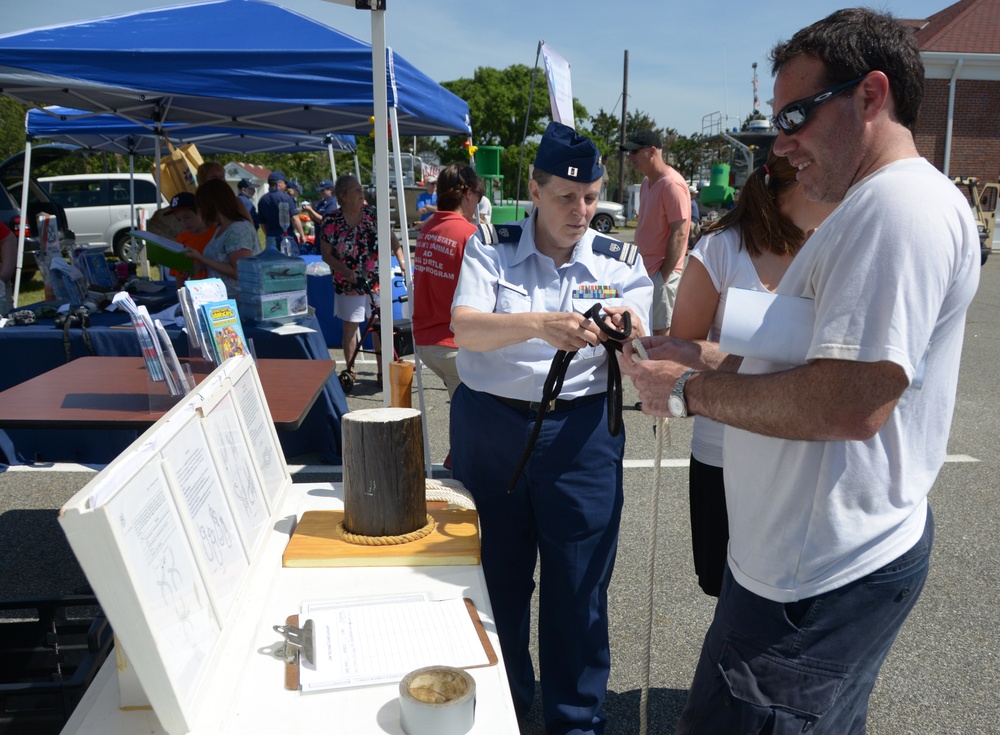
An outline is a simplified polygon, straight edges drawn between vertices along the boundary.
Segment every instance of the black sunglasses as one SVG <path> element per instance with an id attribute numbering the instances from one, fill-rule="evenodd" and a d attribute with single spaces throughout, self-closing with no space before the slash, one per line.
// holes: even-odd
<path id="1" fill-rule="evenodd" d="M 786 105 L 775 115 L 771 119 L 771 123 L 788 135 L 795 133 L 807 123 L 812 113 L 816 108 L 840 94 L 852 88 L 865 79 L 867 73 L 859 77 L 830 87 L 813 96 L 793 101 Z"/>

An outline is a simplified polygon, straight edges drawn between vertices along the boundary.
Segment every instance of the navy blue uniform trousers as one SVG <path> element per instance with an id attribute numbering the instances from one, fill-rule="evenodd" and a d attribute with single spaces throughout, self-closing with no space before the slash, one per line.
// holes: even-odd
<path id="1" fill-rule="evenodd" d="M 474 391 L 462 384 L 452 400 L 450 432 L 453 475 L 465 485 L 475 499 L 480 520 L 482 563 L 517 714 L 527 713 L 534 697 L 534 673 L 529 650 L 531 600 L 536 562 L 540 559 L 539 622 L 539 661 L 543 708 L 548 733 L 562 734 L 603 733 L 605 720 L 601 711 L 610 669 L 607 605 L 607 592 L 614 565 L 623 500 L 622 481 L 624 430 L 615 438 L 608 433 L 606 401 L 600 399 L 575 408 L 547 413 L 536 446 L 513 494 L 506 490 L 535 422 L 535 412 L 512 408 L 488 394 Z"/>

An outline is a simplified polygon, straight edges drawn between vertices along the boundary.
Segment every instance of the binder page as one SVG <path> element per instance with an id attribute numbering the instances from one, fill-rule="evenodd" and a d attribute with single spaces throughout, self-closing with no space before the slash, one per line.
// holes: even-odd
<path id="1" fill-rule="evenodd" d="M 249 452 L 237 414 L 232 392 L 228 392 L 211 409 L 204 418 L 217 465 L 230 495 L 231 504 L 235 507 L 235 515 L 248 553 L 251 558 L 269 517 L 260 480 Z"/>
<path id="2" fill-rule="evenodd" d="M 211 609 L 205 584 L 197 566 L 190 541 L 185 532 L 165 478 L 157 461 L 143 466 L 121 491 L 106 506 L 108 517 L 120 539 L 120 547 L 133 577 L 132 581 L 141 600 L 148 625 L 155 635 L 157 650 L 183 700 L 188 699 L 220 632 L 220 626 Z M 140 649 L 130 649 L 130 656 L 137 657 Z"/>
<path id="3" fill-rule="evenodd" d="M 719 344 L 723 352 L 789 365 L 805 365 L 808 350 L 812 340 L 815 317 L 815 304 L 810 299 L 745 289 L 731 288 L 727 290 L 726 304 Z"/>
<path id="4" fill-rule="evenodd" d="M 254 454 L 260 469 L 267 497 L 272 505 L 286 478 L 286 470 L 283 464 L 283 456 L 281 446 L 277 443 L 270 416 L 262 398 L 262 390 L 258 388 L 259 384 L 251 370 L 247 369 L 234 383 L 235 394 L 249 435 Z"/>
<path id="5" fill-rule="evenodd" d="M 228 614 L 249 566 L 248 556 L 245 551 L 219 475 L 212 462 L 212 456 L 200 421 L 192 421 L 163 448 L 162 456 L 171 469 L 179 490 L 180 498 L 178 502 L 189 517 L 196 551 L 201 557 L 202 565 L 219 605 L 219 614 L 224 617 Z"/>
<path id="6" fill-rule="evenodd" d="M 374 604 L 361 604 L 347 600 L 345 605 L 320 609 L 314 604 L 300 616 L 300 625 L 307 617 L 313 620 L 315 653 L 313 666 L 300 658 L 300 685 L 303 692 L 398 682 L 410 671 L 430 665 L 469 667 L 489 665 L 489 660 L 463 598 L 444 600 L 379 601 Z"/>

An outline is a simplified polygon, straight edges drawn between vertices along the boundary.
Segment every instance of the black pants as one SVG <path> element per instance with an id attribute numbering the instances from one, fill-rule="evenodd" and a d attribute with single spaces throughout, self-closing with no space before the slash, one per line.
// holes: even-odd
<path id="1" fill-rule="evenodd" d="M 701 463 L 692 456 L 690 460 L 689 479 L 689 492 L 693 561 L 700 586 L 707 595 L 718 597 L 721 591 L 723 574 L 726 567 L 729 535 L 723 468 Z"/>

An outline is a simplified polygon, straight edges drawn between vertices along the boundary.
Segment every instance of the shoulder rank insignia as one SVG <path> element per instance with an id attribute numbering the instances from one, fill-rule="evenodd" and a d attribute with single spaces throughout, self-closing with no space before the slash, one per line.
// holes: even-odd
<path id="1" fill-rule="evenodd" d="M 522 229 L 521 225 L 507 225 L 495 226 L 491 224 L 482 224 L 478 226 L 477 231 L 479 238 L 484 244 L 492 246 L 498 243 L 518 243 L 521 237 Z"/>
<path id="2" fill-rule="evenodd" d="M 637 247 L 632 243 L 626 243 L 607 237 L 600 235 L 596 235 L 592 243 L 592 248 L 593 252 L 597 253 L 622 262 L 630 266 L 635 264 L 638 253 Z"/>

